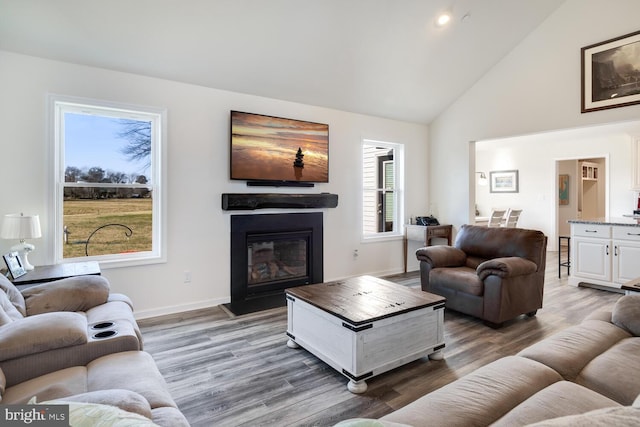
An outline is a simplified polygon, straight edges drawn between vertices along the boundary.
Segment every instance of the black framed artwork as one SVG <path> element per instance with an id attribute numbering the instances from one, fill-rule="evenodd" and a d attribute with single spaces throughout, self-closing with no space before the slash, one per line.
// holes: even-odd
<path id="1" fill-rule="evenodd" d="M 581 113 L 638 104 L 640 103 L 640 55 L 640 31 L 632 33 L 581 48 Z"/>

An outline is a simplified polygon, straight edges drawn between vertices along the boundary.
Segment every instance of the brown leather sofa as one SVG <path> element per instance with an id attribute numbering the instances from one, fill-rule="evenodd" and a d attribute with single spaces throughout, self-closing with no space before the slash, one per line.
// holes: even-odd
<path id="1" fill-rule="evenodd" d="M 546 254 L 547 238 L 541 231 L 516 228 L 497 228 L 468 225 L 463 225 L 457 234 L 454 246 L 431 246 L 418 249 L 416 255 L 420 263 L 421 287 L 425 291 L 446 297 L 446 308 L 470 315 L 484 320 L 489 326 L 498 327 L 505 321 L 513 319 L 522 314 L 534 316 L 543 303 L 544 276 L 546 264 Z"/>

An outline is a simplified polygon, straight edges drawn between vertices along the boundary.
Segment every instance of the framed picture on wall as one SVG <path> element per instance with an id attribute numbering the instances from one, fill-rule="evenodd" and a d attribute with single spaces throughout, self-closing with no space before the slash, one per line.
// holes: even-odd
<path id="1" fill-rule="evenodd" d="M 640 70 L 640 31 L 639 31 L 581 48 L 581 98 L 582 102 L 581 109 L 582 113 L 636 104 L 640 103 L 640 76 L 637 70 Z"/>
<path id="2" fill-rule="evenodd" d="M 519 193 L 518 182 L 518 170 L 506 170 L 504 171 L 490 171 L 490 193 Z"/>
<path id="3" fill-rule="evenodd" d="M 558 186 L 559 204 L 561 206 L 569 204 L 569 174 L 560 174 L 558 183 L 559 187 Z"/>

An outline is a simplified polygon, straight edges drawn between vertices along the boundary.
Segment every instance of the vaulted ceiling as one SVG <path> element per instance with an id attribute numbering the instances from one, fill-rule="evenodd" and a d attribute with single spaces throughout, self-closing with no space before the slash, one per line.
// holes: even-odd
<path id="1" fill-rule="evenodd" d="M 124 0 L 98 1 L 75 0 L 0 0 L 0 49 L 74 63 L 172 80 L 220 89 L 412 122 L 429 123 L 485 74 L 562 4 L 564 0 Z M 445 11 L 452 13 L 451 23 L 443 28 L 435 25 L 436 15 Z"/>

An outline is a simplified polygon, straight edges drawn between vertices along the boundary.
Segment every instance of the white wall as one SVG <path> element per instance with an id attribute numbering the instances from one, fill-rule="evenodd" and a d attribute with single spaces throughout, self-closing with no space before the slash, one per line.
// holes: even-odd
<path id="1" fill-rule="evenodd" d="M 441 220 L 458 226 L 468 222 L 473 217 L 475 177 L 469 177 L 474 164 L 469 165 L 471 141 L 477 141 L 522 135 L 533 135 L 542 132 L 633 120 L 640 118 L 640 105 L 580 114 L 580 48 L 638 30 L 640 3 L 636 0 L 568 0 L 562 6 L 430 125 L 430 198 L 437 207 Z M 522 177 L 542 180 L 544 188 L 522 188 L 537 204 L 526 217 L 529 224 L 547 228 L 553 223 L 555 197 L 551 191 L 553 175 L 539 172 L 541 168 L 551 167 L 542 147 L 537 151 L 535 140 L 529 140 L 516 149 L 528 154 L 528 165 L 520 167 L 521 185 L 527 186 Z M 599 147 L 587 148 L 597 157 L 610 154 L 609 172 L 621 166 L 627 172 L 617 172 L 610 182 L 611 188 L 628 189 L 630 180 L 628 158 L 618 158 L 625 150 L 602 140 Z M 612 195 L 610 215 L 619 215 L 632 209 L 632 196 Z M 565 150 L 564 157 L 575 158 L 574 146 Z"/>
<path id="2" fill-rule="evenodd" d="M 519 171 L 519 193 L 490 193 L 489 186 L 475 186 L 477 203 L 482 215 L 488 216 L 492 208 L 509 208 L 524 209 L 517 226 L 521 227 L 539 229 L 549 236 L 550 248 L 556 248 L 556 224 L 560 224 L 560 215 L 572 206 L 558 207 L 557 195 L 557 174 L 566 172 L 556 172 L 556 162 L 568 159 L 606 158 L 605 173 L 602 177 L 609 183 L 609 190 L 604 206 L 609 206 L 609 216 L 619 216 L 632 213 L 637 193 L 631 191 L 632 162 L 631 157 L 631 140 L 634 132 L 640 133 L 640 122 L 628 122 L 616 124 L 545 133 L 495 140 L 480 141 L 476 143 L 476 169 L 489 175 L 490 171 L 515 169 Z M 575 169 L 571 174 L 571 188 L 577 187 Z M 565 224 L 568 219 L 576 219 L 572 218 L 563 218 Z"/>
<path id="3" fill-rule="evenodd" d="M 139 317 L 198 308 L 228 302 L 230 293 L 230 213 L 221 210 L 221 194 L 228 192 L 330 192 L 339 194 L 339 207 L 324 210 L 324 279 L 329 280 L 360 274 L 398 273 L 403 269 L 402 240 L 361 244 L 360 202 L 361 178 L 361 140 L 365 138 L 405 144 L 406 170 L 406 212 L 426 212 L 429 204 L 423 182 L 427 182 L 427 126 L 418 125 L 220 90 L 31 57 L 0 51 L 0 122 L 3 165 L 0 169 L 0 180 L 3 184 L 0 214 L 24 211 L 40 215 L 45 238 L 33 241 L 37 249 L 29 257 L 34 265 L 50 263 L 53 257 L 49 247 L 52 230 L 47 223 L 52 219 L 47 211 L 47 196 L 49 189 L 45 102 L 47 93 L 75 96 L 166 108 L 168 113 L 168 262 L 163 264 L 104 270 L 103 274 L 110 279 L 113 291 L 126 293 L 133 299 Z M 228 163 L 229 113 L 232 109 L 330 124 L 330 183 L 317 185 L 314 189 L 255 189 L 229 180 Z M 192 270 L 192 284 L 183 284 L 183 270 Z M 0 241 L 0 249 L 4 254 L 14 242 Z M 358 249 L 359 257 L 353 257 L 353 249 Z"/>

